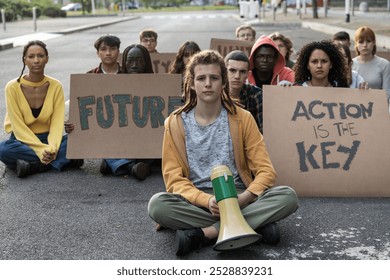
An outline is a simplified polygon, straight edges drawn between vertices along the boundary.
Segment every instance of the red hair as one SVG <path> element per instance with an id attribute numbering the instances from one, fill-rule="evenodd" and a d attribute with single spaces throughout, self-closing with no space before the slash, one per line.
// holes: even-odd
<path id="1" fill-rule="evenodd" d="M 358 42 L 361 41 L 365 41 L 365 40 L 374 42 L 373 55 L 377 54 L 376 53 L 376 40 L 374 31 L 370 28 L 365 26 L 361 26 L 363 27 L 358 28 L 355 33 L 355 50 L 358 55 L 360 55 L 360 53 L 358 49 Z"/>

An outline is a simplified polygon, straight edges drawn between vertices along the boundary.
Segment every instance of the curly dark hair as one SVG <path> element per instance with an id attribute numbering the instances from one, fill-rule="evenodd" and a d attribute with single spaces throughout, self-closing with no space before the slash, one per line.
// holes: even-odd
<path id="1" fill-rule="evenodd" d="M 298 57 L 293 70 L 295 71 L 295 84 L 301 84 L 308 80 L 312 80 L 312 76 L 308 68 L 309 61 L 310 57 L 314 50 L 318 49 L 324 51 L 329 57 L 333 67 L 329 71 L 328 80 L 333 86 L 338 87 L 349 87 L 347 80 L 347 74 L 346 64 L 342 54 L 334 44 L 329 40 L 324 40 L 322 41 L 309 43 L 302 47 L 298 53 Z"/>

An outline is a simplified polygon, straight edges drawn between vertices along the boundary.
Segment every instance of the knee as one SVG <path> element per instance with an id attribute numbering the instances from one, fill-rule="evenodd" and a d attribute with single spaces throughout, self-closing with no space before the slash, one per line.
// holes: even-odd
<path id="1" fill-rule="evenodd" d="M 11 150 L 7 144 L 8 139 L 7 141 L 0 142 L 0 160 L 4 162 L 5 161 L 10 157 L 10 153 L 12 153 L 12 148 Z"/>
<path id="2" fill-rule="evenodd" d="M 3 158 L 4 152 L 5 151 L 4 146 L 4 142 L 0 142 L 0 160 L 4 159 Z"/>
<path id="3" fill-rule="evenodd" d="M 281 194 L 281 201 L 284 206 L 284 208 L 289 210 L 289 212 L 295 212 L 298 208 L 299 207 L 298 202 L 298 198 L 296 193 L 294 189 L 288 186 L 280 186 L 276 187 Z"/>
<path id="4" fill-rule="evenodd" d="M 167 205 L 168 206 L 166 202 L 168 197 L 170 197 L 170 194 L 165 192 L 161 192 L 153 195 L 150 199 L 148 205 L 148 211 L 149 215 L 154 221 L 158 222 L 160 221 L 162 216 L 166 216 L 168 209 Z"/>

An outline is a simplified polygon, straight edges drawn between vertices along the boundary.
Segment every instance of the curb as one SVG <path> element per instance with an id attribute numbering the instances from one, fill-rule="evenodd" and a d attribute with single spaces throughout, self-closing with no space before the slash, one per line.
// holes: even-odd
<path id="1" fill-rule="evenodd" d="M 302 20 L 298 22 L 296 21 L 274 22 L 264 21 L 261 19 L 256 19 L 258 18 L 247 20 L 249 19 L 241 18 L 237 17 L 237 19 L 242 21 L 252 26 L 261 27 L 299 27 L 306 28 L 321 32 L 332 35 L 340 31 L 345 31 L 349 34 L 351 38 L 354 38 L 355 31 L 354 29 L 350 29 L 343 27 L 339 27 L 334 25 Z M 376 34 L 376 46 L 386 49 L 390 49 L 390 37 L 384 35 Z"/>
<path id="2" fill-rule="evenodd" d="M 14 43 L 7 43 L 5 44 L 0 44 L 0 51 L 10 49 L 14 47 L 13 44 Z"/>
<path id="3" fill-rule="evenodd" d="M 47 34 L 52 34 L 65 35 L 87 30 L 99 27 L 101 27 L 126 21 L 127 21 L 139 18 L 139 16 L 131 16 L 127 17 L 128 16 L 117 19 L 103 22 L 102 22 L 85 25 L 75 27 L 61 30 L 57 31 L 43 32 Z M 1 51 L 9 49 L 16 47 L 13 41 L 16 37 L 17 38 L 19 39 L 23 37 L 27 38 L 31 36 L 31 34 L 26 34 L 28 35 L 19 36 L 11 38 L 0 40 L 0 52 Z M 1 42 L 2 40 L 3 42 L 2 44 Z"/>
<path id="4" fill-rule="evenodd" d="M 302 27 L 305 28 L 309 28 L 313 30 L 323 32 L 329 34 L 334 34 L 340 31 L 345 31 L 349 34 L 351 38 L 354 38 L 355 30 L 349 29 L 343 27 L 339 27 L 332 25 L 325 24 L 309 21 L 302 21 Z M 390 49 L 390 37 L 376 34 L 376 45 L 383 48 L 388 49 Z"/>
<path id="5" fill-rule="evenodd" d="M 53 33 L 65 35 L 81 31 L 83 31 L 91 29 L 98 27 L 101 27 L 109 25 L 118 23 L 135 19 L 139 18 L 139 16 L 132 16 L 130 17 L 122 18 L 115 20 L 108 21 L 96 24 L 92 24 L 80 26 L 72 28 L 70 28 L 58 31 L 59 32 L 50 32 L 48 33 Z"/>

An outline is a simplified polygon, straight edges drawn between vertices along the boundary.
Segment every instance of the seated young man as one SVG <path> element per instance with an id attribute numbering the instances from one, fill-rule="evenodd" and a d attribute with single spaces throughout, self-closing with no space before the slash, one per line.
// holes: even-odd
<path id="1" fill-rule="evenodd" d="M 215 241 L 219 234 L 220 218 L 219 208 L 214 195 L 210 178 L 211 171 L 214 166 L 225 165 L 231 170 L 238 193 L 238 203 L 247 222 L 252 228 L 263 236 L 263 241 L 274 244 L 280 240 L 279 228 L 275 222 L 284 218 L 295 212 L 298 207 L 298 200 L 294 190 L 286 186 L 273 187 L 276 174 L 269 157 L 263 138 L 252 115 L 247 111 L 236 106 L 229 93 L 227 70 L 222 56 L 217 51 L 207 50 L 195 54 L 187 67 L 184 88 L 187 98 L 184 106 L 171 114 L 165 121 L 165 131 L 163 140 L 162 169 L 166 192 L 156 193 L 149 201 L 148 210 L 150 217 L 161 226 L 176 230 L 175 251 L 178 256 L 187 254 L 203 245 Z"/>

